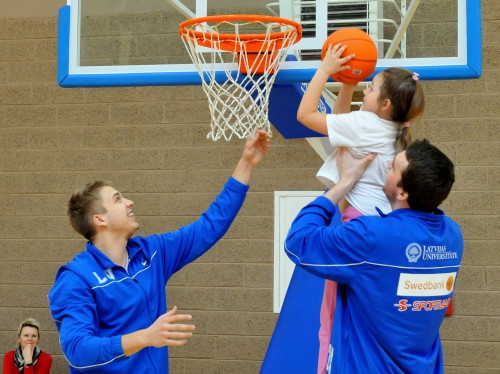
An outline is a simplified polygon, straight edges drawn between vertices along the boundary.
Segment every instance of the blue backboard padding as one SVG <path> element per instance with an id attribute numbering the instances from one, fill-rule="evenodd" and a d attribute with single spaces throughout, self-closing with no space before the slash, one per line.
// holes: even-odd
<path id="1" fill-rule="evenodd" d="M 69 74 L 69 47 L 70 31 L 69 33 L 70 25 L 70 6 L 62 6 L 59 11 L 58 38 L 58 63 L 57 78 L 58 82 L 62 87 L 62 83 Z"/>
<path id="2" fill-rule="evenodd" d="M 260 370 L 260 374 L 293 374 L 316 373 L 317 369 L 319 346 L 318 336 L 319 328 L 319 317 L 325 280 L 305 271 L 299 267 L 295 267 L 282 307 L 277 323 Z"/>
<path id="3" fill-rule="evenodd" d="M 316 132 L 302 125 L 296 118 L 298 108 L 303 95 L 301 88 L 301 84 L 282 85 L 276 84 L 271 89 L 269 101 L 269 110 L 268 115 L 271 123 L 280 133 L 285 139 L 312 137 L 321 137 L 325 135 Z"/>
<path id="4" fill-rule="evenodd" d="M 475 76 L 471 73 L 472 78 L 479 78 L 482 74 L 482 33 L 481 12 L 481 8 L 480 4 L 473 4 L 470 0 L 467 3 L 467 23 L 468 27 L 467 32 L 467 37 L 468 41 L 467 46 L 467 63 L 471 71 L 475 72 Z"/>

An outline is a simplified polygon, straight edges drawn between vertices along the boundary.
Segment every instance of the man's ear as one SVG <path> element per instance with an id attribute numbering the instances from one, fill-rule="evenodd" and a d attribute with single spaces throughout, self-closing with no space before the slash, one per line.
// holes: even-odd
<path id="1" fill-rule="evenodd" d="M 400 187 L 400 192 L 398 194 L 397 199 L 400 201 L 408 201 L 409 194 L 401 188 Z"/>
<path id="2" fill-rule="evenodd" d="M 104 215 L 94 214 L 93 217 L 93 223 L 97 226 L 103 226 L 107 224 L 105 217 L 102 216 Z"/>

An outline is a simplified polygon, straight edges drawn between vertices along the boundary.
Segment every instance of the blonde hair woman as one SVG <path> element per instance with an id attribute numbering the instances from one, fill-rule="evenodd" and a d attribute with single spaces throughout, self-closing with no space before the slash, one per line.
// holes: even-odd
<path id="1" fill-rule="evenodd" d="M 10 351 L 5 354 L 3 362 L 3 374 L 49 374 L 52 363 L 52 357 L 47 353 L 42 351 L 38 345 L 40 337 L 40 325 L 38 321 L 32 318 L 27 318 L 19 324 L 18 333 L 18 346 L 16 350 Z"/>

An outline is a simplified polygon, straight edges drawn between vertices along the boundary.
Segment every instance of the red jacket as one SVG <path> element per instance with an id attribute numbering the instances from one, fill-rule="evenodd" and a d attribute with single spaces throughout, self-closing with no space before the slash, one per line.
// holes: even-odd
<path id="1" fill-rule="evenodd" d="M 49 354 L 42 351 L 35 365 L 24 368 L 24 374 L 49 374 L 52 363 L 52 358 Z M 15 351 L 10 351 L 5 354 L 3 361 L 3 369 L 2 374 L 18 374 L 20 373 L 19 369 L 15 366 L 14 361 L 14 355 Z"/>

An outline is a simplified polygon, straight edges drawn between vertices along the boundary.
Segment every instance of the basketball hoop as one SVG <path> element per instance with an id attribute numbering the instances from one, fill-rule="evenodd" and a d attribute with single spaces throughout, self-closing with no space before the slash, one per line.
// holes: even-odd
<path id="1" fill-rule="evenodd" d="M 182 22 L 179 27 L 179 33 L 194 64 L 202 80 L 202 87 L 208 98 L 211 117 L 211 132 L 206 136 L 215 141 L 222 137 L 228 141 L 234 135 L 243 140 L 260 128 L 271 134 L 271 128 L 268 116 L 269 95 L 276 75 L 286 57 L 289 47 L 300 40 L 302 31 L 301 25 L 294 21 L 278 17 L 258 15 L 220 15 L 197 18 Z"/>

